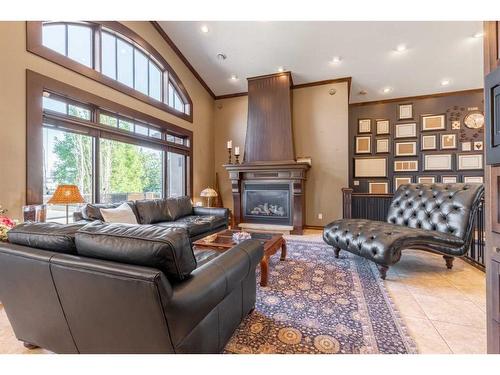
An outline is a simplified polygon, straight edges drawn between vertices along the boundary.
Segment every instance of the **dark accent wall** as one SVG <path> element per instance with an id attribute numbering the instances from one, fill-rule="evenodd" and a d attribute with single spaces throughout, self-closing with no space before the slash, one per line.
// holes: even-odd
<path id="1" fill-rule="evenodd" d="M 484 125 L 481 129 L 471 129 L 465 126 L 464 119 L 470 113 L 483 112 L 484 106 L 483 94 L 482 90 L 470 90 L 461 92 L 454 92 L 447 95 L 440 94 L 411 98 L 404 98 L 386 101 L 349 104 L 349 185 L 356 192 L 369 193 L 369 182 L 388 182 L 388 193 L 394 192 L 394 177 L 412 177 L 412 182 L 418 182 L 418 176 L 436 176 L 436 182 L 441 182 L 441 176 L 457 176 L 457 182 L 463 182 L 465 176 L 484 176 L 484 170 L 458 170 L 458 154 L 483 154 L 483 150 L 474 150 L 474 141 L 482 141 L 484 150 Z M 354 178 L 354 165 L 356 157 L 387 157 L 387 176 L 383 178 Z M 452 154 L 452 171 L 424 171 L 424 156 L 428 154 Z M 422 131 L 422 115 L 441 115 L 445 114 L 445 130 Z M 416 156 L 407 156 L 403 157 L 395 156 L 395 143 L 416 141 Z M 395 139 L 396 124 L 412 123 L 416 123 L 416 136 L 412 137 Z M 394 172 L 394 160 L 418 160 L 418 171 L 406 172 Z M 355 154 L 356 136 L 371 136 L 371 152 L 366 154 Z M 437 141 L 437 150 L 422 151 L 422 135 L 436 135 Z M 441 149 L 441 134 L 456 134 L 456 147 L 452 149 Z M 399 104 L 409 104 L 413 105 L 413 115 L 411 119 L 399 120 Z M 389 138 L 389 153 L 376 154 L 376 142 L 377 138 Z M 376 135 L 376 120 L 385 120 L 389 120 L 389 135 Z M 371 119 L 371 133 L 358 134 L 358 119 Z M 471 142 L 472 151 L 462 151 L 462 142 Z M 460 129 L 452 129 L 452 121 L 460 121 Z M 359 185 L 354 185 L 355 181 L 359 181 Z"/>

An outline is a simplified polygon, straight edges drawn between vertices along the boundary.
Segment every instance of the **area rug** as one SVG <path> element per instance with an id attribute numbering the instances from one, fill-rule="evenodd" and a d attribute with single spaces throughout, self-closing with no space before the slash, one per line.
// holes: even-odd
<path id="1" fill-rule="evenodd" d="M 409 335 L 380 279 L 373 263 L 343 251 L 339 259 L 334 258 L 333 249 L 322 242 L 292 239 L 287 239 L 288 254 L 286 261 L 279 261 L 279 253 L 272 257 L 269 268 L 270 272 L 268 287 L 257 287 L 257 300 L 255 310 L 245 319 L 226 346 L 226 353 L 302 353 L 333 354 L 386 353 L 398 354 L 417 352 L 415 344 Z M 260 281 L 260 267 L 258 267 L 257 281 Z"/>

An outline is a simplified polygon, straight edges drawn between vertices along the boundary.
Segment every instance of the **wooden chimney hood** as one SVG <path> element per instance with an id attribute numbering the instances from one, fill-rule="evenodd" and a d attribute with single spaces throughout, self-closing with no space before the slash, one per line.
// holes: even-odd
<path id="1" fill-rule="evenodd" d="M 245 144 L 244 163 L 254 163 L 258 164 L 289 163 L 295 162 L 292 128 L 292 79 L 290 71 L 277 74 L 248 78 L 248 118 Z"/>

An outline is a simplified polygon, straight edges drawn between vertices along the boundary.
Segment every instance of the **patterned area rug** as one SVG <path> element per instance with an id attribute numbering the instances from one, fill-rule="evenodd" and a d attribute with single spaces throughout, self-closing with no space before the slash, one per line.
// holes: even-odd
<path id="1" fill-rule="evenodd" d="M 226 347 L 227 353 L 316 353 L 320 354 L 349 353 L 416 353 L 416 346 L 408 334 L 390 298 L 378 276 L 378 272 L 373 263 L 345 252 L 341 253 L 340 259 L 335 259 L 331 248 L 322 242 L 287 240 L 287 260 L 279 261 L 279 254 L 274 255 L 270 263 L 270 274 L 268 287 L 257 287 L 257 299 L 256 308 L 243 322 L 235 333 Z M 258 267 L 257 281 L 260 281 L 260 267 Z"/>

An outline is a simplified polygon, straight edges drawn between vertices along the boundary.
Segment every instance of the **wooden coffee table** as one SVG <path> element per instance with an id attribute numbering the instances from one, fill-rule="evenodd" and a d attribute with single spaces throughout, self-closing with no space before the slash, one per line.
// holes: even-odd
<path id="1" fill-rule="evenodd" d="M 283 261 L 286 257 L 286 243 L 281 233 L 262 232 L 246 231 L 251 234 L 252 238 L 253 239 L 261 241 L 264 247 L 264 255 L 260 262 L 261 270 L 261 277 L 260 286 L 267 286 L 268 282 L 269 266 L 269 258 L 281 248 L 281 253 L 280 260 Z M 207 248 L 221 251 L 225 251 L 237 245 L 238 244 L 232 240 L 232 235 L 237 232 L 242 232 L 239 230 L 233 230 L 227 229 L 198 240 L 193 243 L 194 246 L 200 248 Z"/>

